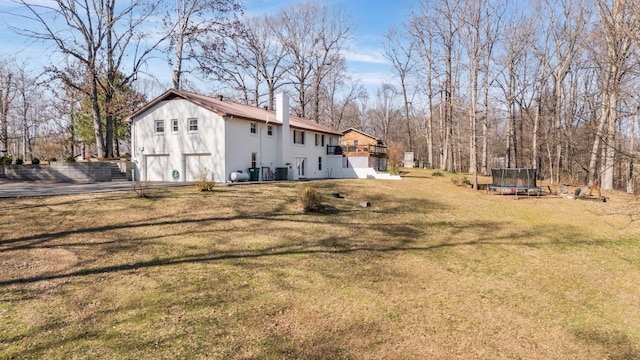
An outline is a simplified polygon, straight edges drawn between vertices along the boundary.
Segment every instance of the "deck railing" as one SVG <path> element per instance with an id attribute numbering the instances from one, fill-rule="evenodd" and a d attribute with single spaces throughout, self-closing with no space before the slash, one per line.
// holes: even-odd
<path id="1" fill-rule="evenodd" d="M 365 155 L 383 157 L 387 156 L 387 150 L 386 146 L 380 145 L 357 145 L 335 146 L 331 146 L 327 145 L 327 155 L 338 155 L 342 154 L 351 155 Z"/>

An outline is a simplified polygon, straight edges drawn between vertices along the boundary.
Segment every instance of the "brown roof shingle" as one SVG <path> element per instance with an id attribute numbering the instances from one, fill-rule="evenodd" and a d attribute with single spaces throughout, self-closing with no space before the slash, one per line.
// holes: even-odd
<path id="1" fill-rule="evenodd" d="M 188 92 L 182 90 L 170 89 L 129 116 L 125 121 L 130 121 L 134 118 L 140 115 L 161 101 L 179 98 L 184 99 L 203 107 L 222 116 L 231 116 L 252 121 L 273 123 L 282 126 L 282 122 L 276 119 L 276 111 L 224 101 L 217 98 L 206 96 Z M 333 130 L 326 126 L 289 114 L 290 127 L 337 135 L 341 135 L 340 132 Z"/>

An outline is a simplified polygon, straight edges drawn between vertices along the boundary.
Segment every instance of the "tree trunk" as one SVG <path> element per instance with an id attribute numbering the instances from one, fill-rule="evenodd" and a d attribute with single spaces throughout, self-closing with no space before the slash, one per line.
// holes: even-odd
<path id="1" fill-rule="evenodd" d="M 627 194 L 634 194 L 634 180 L 633 176 L 634 158 L 635 154 L 634 150 L 635 144 L 635 123 L 637 115 L 636 113 L 631 120 L 630 132 L 629 141 L 629 161 L 627 179 Z"/>
<path id="2" fill-rule="evenodd" d="M 617 95 L 614 90 L 609 97 L 609 101 L 607 121 L 607 133 L 605 147 L 604 170 L 602 176 L 601 188 L 606 191 L 610 191 L 614 189 L 614 174 L 615 148 L 615 138 L 616 130 L 615 126 L 617 121 Z"/>

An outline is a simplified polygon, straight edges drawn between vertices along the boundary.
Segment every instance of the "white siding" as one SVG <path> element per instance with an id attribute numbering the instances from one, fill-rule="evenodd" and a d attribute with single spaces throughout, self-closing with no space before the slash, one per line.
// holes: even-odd
<path id="1" fill-rule="evenodd" d="M 273 171 L 278 167 L 283 166 L 277 160 L 281 127 L 276 126 L 272 123 L 267 124 L 260 122 L 256 122 L 256 134 L 250 132 L 252 121 L 242 119 L 228 118 L 226 128 L 227 132 L 226 136 L 227 140 L 227 180 L 232 172 L 240 170 L 246 173 L 251 166 L 251 154 L 256 152 L 256 168 L 268 167 Z M 267 136 L 267 126 L 273 126 L 273 136 Z"/>
<path id="2" fill-rule="evenodd" d="M 156 154 L 152 155 L 144 155 L 144 168 L 147 170 L 144 172 L 144 180 L 151 181 L 169 181 L 171 178 L 171 169 L 169 165 L 169 154 Z"/>
<path id="3" fill-rule="evenodd" d="M 184 161 L 185 167 L 184 172 L 186 181 L 196 181 L 201 180 L 202 175 L 206 176 L 206 180 L 212 180 L 213 172 L 211 168 L 212 161 L 211 154 L 184 154 Z"/>
<path id="4" fill-rule="evenodd" d="M 176 169 L 179 173 L 178 181 L 190 181 L 190 178 L 196 170 L 187 165 L 187 155 L 200 154 L 211 154 L 207 159 L 197 158 L 197 167 L 209 169 L 216 181 L 221 182 L 226 181 L 225 154 L 224 120 L 217 114 L 185 100 L 167 100 L 159 103 L 134 120 L 132 127 L 133 160 L 143 169 L 138 169 L 142 177 L 150 181 L 162 181 L 173 180 L 170 175 Z M 168 165 L 170 169 L 169 178 L 154 172 L 149 172 L 145 175 L 145 157 L 160 154 L 169 154 Z M 161 134 L 155 134 L 155 120 L 165 120 L 165 132 Z M 193 118 L 198 119 L 198 132 L 189 132 L 189 120 Z M 178 119 L 179 128 L 177 133 L 172 132 L 171 119 Z"/>
<path id="5" fill-rule="evenodd" d="M 305 177 L 311 179 L 341 176 L 344 172 L 337 162 L 330 160 L 326 154 L 326 145 L 337 145 L 339 136 L 326 134 L 324 146 L 315 144 L 315 131 L 305 130 L 305 144 L 293 144 L 293 128 L 289 129 L 288 136 L 282 134 L 282 126 L 274 124 L 229 117 L 224 119 L 213 112 L 188 101 L 179 99 L 162 101 L 134 119 L 132 123 L 132 142 L 133 150 L 132 159 L 136 162 L 139 178 L 153 181 L 194 181 L 203 169 L 207 169 L 216 182 L 228 182 L 233 171 L 241 170 L 246 173 L 251 166 L 251 154 L 256 152 L 256 168 L 268 167 L 272 173 L 277 168 L 288 167 L 290 180 L 297 180 L 296 159 L 305 158 L 306 168 Z M 164 120 L 166 131 L 162 134 L 155 134 L 155 120 Z M 198 119 L 198 132 L 189 132 L 189 121 L 192 117 Z M 179 128 L 177 133 L 172 132 L 172 119 L 177 119 Z M 273 136 L 267 135 L 267 126 L 273 126 Z M 251 133 L 251 123 L 256 123 L 256 133 Z M 322 169 L 318 170 L 318 160 L 322 156 Z M 175 169 L 179 175 L 177 180 L 172 178 Z M 162 155 L 162 160 L 156 157 Z"/>

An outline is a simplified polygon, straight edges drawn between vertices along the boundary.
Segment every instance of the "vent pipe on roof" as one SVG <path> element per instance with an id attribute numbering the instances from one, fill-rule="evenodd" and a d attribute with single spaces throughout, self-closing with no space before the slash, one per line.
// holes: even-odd
<path id="1" fill-rule="evenodd" d="M 218 99 L 221 101 L 224 101 L 224 96 L 222 95 L 218 95 Z"/>

